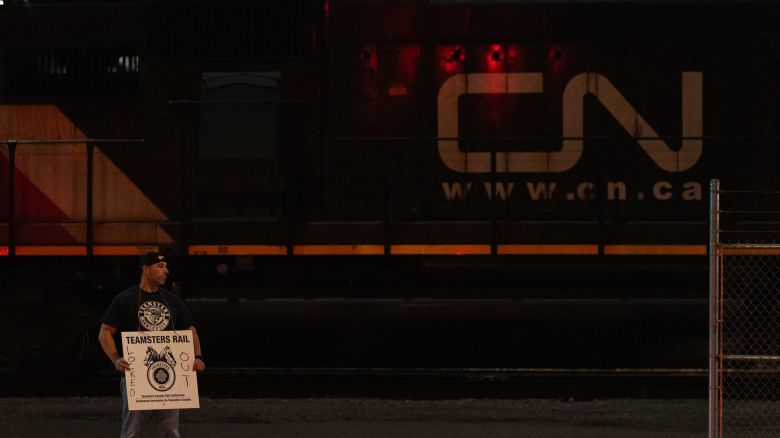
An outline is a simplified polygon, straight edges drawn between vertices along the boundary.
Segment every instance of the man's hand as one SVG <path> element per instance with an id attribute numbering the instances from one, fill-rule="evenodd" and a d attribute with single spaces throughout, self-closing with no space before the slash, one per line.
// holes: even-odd
<path id="1" fill-rule="evenodd" d="M 195 359 L 193 363 L 193 368 L 196 372 L 203 371 L 205 368 L 205 364 L 202 359 L 196 358 Z"/>
<path id="2" fill-rule="evenodd" d="M 114 361 L 114 365 L 116 370 L 120 372 L 122 372 L 127 371 L 131 369 L 131 364 L 122 357 L 120 357 Z"/>

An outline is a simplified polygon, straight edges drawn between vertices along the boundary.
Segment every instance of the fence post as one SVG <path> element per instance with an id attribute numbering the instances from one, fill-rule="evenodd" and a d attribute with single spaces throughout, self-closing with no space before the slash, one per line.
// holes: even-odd
<path id="1" fill-rule="evenodd" d="M 709 239 L 708 249 L 709 253 L 709 317 L 710 331 L 709 338 L 710 342 L 709 365 L 709 438 L 720 438 L 721 421 L 720 408 L 720 349 L 720 322 L 719 318 L 720 298 L 720 270 L 718 249 L 719 241 L 720 197 L 719 199 L 720 183 L 718 179 L 712 179 L 710 183 Z"/>

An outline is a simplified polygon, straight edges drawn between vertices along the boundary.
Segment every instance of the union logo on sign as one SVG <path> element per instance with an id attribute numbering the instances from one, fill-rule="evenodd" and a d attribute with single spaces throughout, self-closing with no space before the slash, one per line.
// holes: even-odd
<path id="1" fill-rule="evenodd" d="M 170 389 L 174 385 L 176 378 L 175 369 L 176 361 L 171 352 L 169 346 L 164 347 L 159 353 L 152 346 L 148 346 L 144 363 L 147 367 L 147 379 L 151 387 L 158 391 L 164 392 Z"/>

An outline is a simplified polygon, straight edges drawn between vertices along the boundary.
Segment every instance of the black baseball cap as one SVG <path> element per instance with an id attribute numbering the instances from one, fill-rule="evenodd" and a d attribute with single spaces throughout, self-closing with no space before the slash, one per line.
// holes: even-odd
<path id="1" fill-rule="evenodd" d="M 157 252 L 149 252 L 140 257 L 140 266 L 147 266 L 162 262 L 167 262 L 165 256 Z"/>

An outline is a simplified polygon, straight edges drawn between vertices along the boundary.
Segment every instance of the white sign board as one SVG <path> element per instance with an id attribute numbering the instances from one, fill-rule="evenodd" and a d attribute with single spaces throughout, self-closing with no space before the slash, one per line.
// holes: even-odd
<path id="1" fill-rule="evenodd" d="M 180 331 L 121 332 L 123 356 L 131 365 L 131 370 L 125 372 L 129 410 L 147 410 L 199 408 L 199 402 L 196 373 L 193 369 L 194 357 L 193 335 L 190 329 Z"/>

